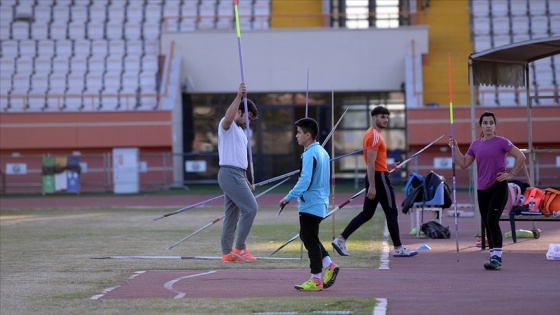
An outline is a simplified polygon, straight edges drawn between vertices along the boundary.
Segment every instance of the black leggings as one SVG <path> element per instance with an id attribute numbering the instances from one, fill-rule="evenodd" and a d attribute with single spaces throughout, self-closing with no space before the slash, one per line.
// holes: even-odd
<path id="1" fill-rule="evenodd" d="M 368 199 L 367 195 L 364 199 L 363 210 L 355 217 L 351 221 L 341 234 L 346 239 L 362 225 L 372 218 L 376 210 L 378 204 L 380 203 L 386 216 L 387 227 L 394 247 L 398 247 L 402 245 L 400 238 L 398 220 L 398 209 L 396 205 L 394 190 L 390 182 L 388 173 L 375 171 L 375 175 L 376 197 L 372 200 Z M 365 184 L 366 194 L 370 186 L 366 173 L 365 180 Z"/>
<path id="2" fill-rule="evenodd" d="M 503 242 L 503 236 L 499 224 L 499 220 L 502 213 L 507 202 L 508 194 L 508 184 L 506 180 L 501 182 L 497 182 L 489 188 L 484 190 L 477 190 L 478 199 L 478 203 L 482 221 L 484 225 L 488 239 L 488 244 L 490 249 L 497 248 L 502 248 Z"/>
<path id="3" fill-rule="evenodd" d="M 310 268 L 312 274 L 318 274 L 322 272 L 322 259 L 329 255 L 319 239 L 319 230 L 320 224 L 323 218 L 306 213 L 299 213 L 300 229 L 300 238 L 308 252 L 308 256 L 310 260 Z"/>

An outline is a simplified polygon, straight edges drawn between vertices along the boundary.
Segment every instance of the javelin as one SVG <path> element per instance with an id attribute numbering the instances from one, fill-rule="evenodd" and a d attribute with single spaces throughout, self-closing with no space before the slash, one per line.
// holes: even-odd
<path id="1" fill-rule="evenodd" d="M 189 210 L 196 207 L 200 206 L 221 198 L 224 198 L 225 195 L 220 195 L 204 201 L 182 208 L 170 213 L 166 214 L 154 219 L 154 221 L 159 220 L 172 215 Z M 299 170 L 295 170 L 293 171 L 273 178 L 254 184 L 255 187 L 264 185 L 299 173 Z M 330 159 L 330 162 L 334 161 L 359 152 L 365 149 L 360 149 L 355 151 L 345 154 L 335 158 Z M 324 143 L 329 140 L 325 139 Z"/>
<path id="2" fill-rule="evenodd" d="M 323 220 L 327 218 L 333 214 L 338 210 L 342 208 L 356 198 L 362 194 L 366 192 L 365 188 L 360 191 L 354 195 L 326 214 L 326 215 L 323 219 Z M 299 233 L 295 235 L 289 240 L 277 249 L 270 254 L 269 253 L 269 257 L 273 255 L 280 250 L 296 239 L 301 235 Z"/>
<path id="3" fill-rule="evenodd" d="M 306 101 L 305 114 L 305 118 L 309 117 L 308 116 L 308 102 L 309 86 L 309 69 L 307 69 L 307 78 L 306 95 Z"/>
<path id="4" fill-rule="evenodd" d="M 459 252 L 458 229 L 458 220 L 456 196 L 456 176 L 455 171 L 456 173 L 455 160 L 455 146 L 453 145 L 451 149 L 452 159 L 452 181 L 453 199 L 455 218 L 454 217 L 455 230 L 456 246 L 457 262 L 459 262 Z M 450 112 L 450 135 L 453 140 L 454 138 L 454 121 L 453 116 L 452 93 L 452 82 L 450 54 L 448 51 L 448 72 L 449 90 L 450 108 L 449 106 Z"/>
<path id="5" fill-rule="evenodd" d="M 214 197 L 204 201 L 191 205 L 185 207 L 177 210 L 173 212 L 166 214 L 154 219 L 154 221 L 159 220 L 172 215 L 189 210 L 196 207 L 206 204 L 224 197 L 226 195 L 222 195 Z M 273 178 L 254 184 L 254 188 L 255 187 L 261 186 L 299 173 L 299 170 L 296 170 Z M 321 145 L 324 146 L 331 137 L 337 127 L 346 113 L 348 109 L 346 109 L 339 119 L 337 123 L 327 136 Z M 349 155 L 359 152 L 360 151 L 355 151 L 350 153 L 330 160 L 331 162 Z"/>
<path id="6" fill-rule="evenodd" d="M 180 240 L 168 247 L 168 251 L 169 250 L 183 242 L 193 236 L 204 230 L 212 225 L 216 223 L 225 217 L 225 215 L 222 215 L 222 216 L 210 222 L 204 226 L 195 231 L 189 235 Z M 257 195 L 255 198 L 256 199 L 267 193 L 277 187 L 286 182 L 289 178 L 287 178 L 282 181 L 278 183 Z"/>
<path id="7" fill-rule="evenodd" d="M 168 260 L 219 260 L 223 257 L 219 256 L 159 256 L 143 255 L 139 255 L 127 256 L 120 255 L 116 256 L 93 256 L 89 259 L 135 259 Z M 283 258 L 261 257 L 254 257 L 258 260 L 299 260 L 302 258 Z"/>
<path id="8" fill-rule="evenodd" d="M 343 158 L 363 151 L 371 148 L 374 146 L 369 146 L 371 147 L 368 147 L 356 150 L 342 155 L 335 158 L 331 158 L 328 162 L 332 162 Z M 276 217 L 278 217 L 283 210 L 287 203 L 284 204 L 283 203 L 277 213 Z M 291 172 L 295 174 L 299 172 L 299 170 Z M 394 171 L 392 170 L 389 172 L 391 173 Z"/>
<path id="9" fill-rule="evenodd" d="M 324 219 L 325 219 L 338 210 L 343 207 L 357 197 L 365 192 L 365 188 L 364 188 L 334 209 L 327 214 Z M 399 166 L 403 165 L 407 163 L 422 152 L 424 151 L 436 142 L 441 139 L 444 135 L 439 137 L 439 138 L 432 142 L 406 160 L 399 164 Z M 271 256 L 293 241 L 299 237 L 299 234 L 297 234 L 269 255 Z M 369 147 L 362 149 L 351 153 L 355 153 L 371 148 Z M 395 168 L 388 172 L 392 173 L 398 169 L 398 167 Z"/>
<path id="10" fill-rule="evenodd" d="M 334 208 L 336 204 L 335 201 L 335 164 L 331 164 L 331 195 L 332 205 Z M 331 100 L 331 121 L 334 122 L 334 86 L 332 87 Z M 336 225 L 336 216 L 333 216 L 332 221 L 331 219 L 332 225 L 332 235 L 333 241 L 335 237 Z M 335 150 L 334 141 L 332 142 L 331 143 L 331 151 L 334 156 Z"/>
<path id="11" fill-rule="evenodd" d="M 267 184 L 296 174 L 299 173 L 299 170 L 294 170 L 294 171 L 275 177 L 255 184 L 255 187 Z M 340 123 L 348 110 L 348 107 L 343 113 L 337 122 L 326 137 L 321 144 L 323 148 L 329 140 Z M 360 151 L 363 151 L 363 148 L 362 150 L 354 151 L 350 153 L 334 158 L 330 159 L 330 162 L 334 161 L 347 156 L 350 155 L 354 154 Z M 223 197 L 223 194 L 222 196 L 219 197 Z"/>
<path id="12" fill-rule="evenodd" d="M 443 135 L 441 135 L 441 136 L 417 152 L 407 159 L 400 163 L 393 169 L 389 172 L 391 173 L 399 169 L 404 165 L 406 164 L 418 155 L 427 149 L 438 141 L 445 136 Z"/>
<path id="13" fill-rule="evenodd" d="M 219 199 L 224 197 L 224 195 L 220 195 L 198 203 L 182 208 L 170 213 L 166 214 L 154 219 L 154 221 L 162 219 L 178 213 L 183 212 Z M 261 186 L 299 173 L 299 170 L 295 170 L 293 171 L 261 182 L 255 184 L 255 187 Z M 356 150 L 331 159 L 328 162 L 332 162 L 343 158 L 363 151 L 372 147 L 368 147 Z M 408 159 L 400 163 L 399 166 L 403 165 L 410 161 L 414 157 L 421 153 L 438 140 L 444 136 L 442 136 L 435 141 L 431 143 L 416 153 Z M 322 145 L 326 143 L 332 134 L 332 130 L 329 136 L 325 140 Z M 398 167 L 391 170 L 391 173 L 395 171 Z M 335 126 L 335 128 L 338 126 L 338 122 Z"/>
<path id="14" fill-rule="evenodd" d="M 252 153 L 250 132 L 249 127 L 249 116 L 247 100 L 247 95 L 244 95 L 243 102 L 244 100 L 244 105 L 246 128 L 246 133 L 248 141 L 248 145 L 247 146 L 250 164 L 251 182 L 250 186 L 254 188 L 254 173 Z M 239 56 L 241 73 L 241 79 L 242 83 L 245 83 L 244 71 L 242 50 L 240 29 L 239 22 L 238 9 L 237 0 L 234 0 L 234 7 L 236 24 L 236 28 L 238 47 Z"/>
<path id="15" fill-rule="evenodd" d="M 330 132 L 324 140 L 321 145 L 323 147 L 325 146 L 327 142 L 331 137 L 334 131 L 337 127 L 346 113 L 348 109 L 348 107 L 343 113 L 337 122 L 331 130 Z M 363 151 L 363 149 L 356 151 L 340 156 L 335 159 L 331 159 L 330 162 L 331 162 L 349 155 L 351 155 L 358 152 Z M 280 207 L 276 215 L 277 218 L 280 215 L 287 203 L 283 203 Z M 295 173 L 299 172 L 299 170 L 298 171 L 294 171 Z"/>

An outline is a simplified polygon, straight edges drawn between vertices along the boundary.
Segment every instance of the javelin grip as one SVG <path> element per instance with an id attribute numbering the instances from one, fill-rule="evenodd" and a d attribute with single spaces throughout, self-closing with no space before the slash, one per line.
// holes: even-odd
<path id="1" fill-rule="evenodd" d="M 286 202 L 282 204 L 278 211 L 276 215 L 276 217 L 277 219 L 287 204 Z"/>

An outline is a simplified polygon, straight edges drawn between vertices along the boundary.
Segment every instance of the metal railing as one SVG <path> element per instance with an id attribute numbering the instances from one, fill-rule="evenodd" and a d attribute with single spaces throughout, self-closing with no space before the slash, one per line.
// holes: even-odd
<path id="1" fill-rule="evenodd" d="M 0 155 L 0 166 L 2 170 L 2 177 L 0 191 L 4 194 L 20 194 L 24 193 L 35 194 L 43 193 L 43 155 Z M 100 154 L 83 154 L 79 156 L 81 169 L 80 178 L 80 192 L 99 193 L 108 193 L 113 192 L 114 182 L 112 153 L 102 153 Z M 153 191 L 169 189 L 173 182 L 172 152 L 159 152 L 157 153 L 141 153 L 139 157 L 139 191 Z M 65 156 L 63 155 L 53 154 L 52 156 Z M 58 191 L 55 193 L 64 193 L 64 191 Z"/>
<path id="2" fill-rule="evenodd" d="M 216 176 L 218 167 L 216 159 L 209 155 L 204 169 L 197 173 L 188 173 L 183 162 L 181 166 L 184 175 L 182 180 L 177 181 L 173 179 L 174 167 L 173 162 L 175 155 L 170 152 L 158 152 L 154 153 L 139 153 L 139 188 L 141 192 L 165 190 L 175 187 L 183 187 L 196 184 L 217 184 Z M 0 155 L 0 191 L 3 195 L 8 194 L 42 194 L 42 163 L 43 155 Z M 81 172 L 80 177 L 80 192 L 89 193 L 112 193 L 114 185 L 112 152 L 99 154 L 84 154 L 80 155 Z M 533 149 L 535 165 L 535 183 L 537 187 L 560 187 L 560 149 Z M 435 154 L 422 154 L 408 164 L 405 175 L 415 172 L 423 176 L 432 171 L 442 174 L 449 182 L 452 177 L 450 166 L 434 165 Z M 354 181 L 359 187 L 365 173 L 356 157 L 356 165 L 354 170 L 335 173 L 337 180 Z M 466 170 L 456 171 L 456 179 L 458 187 L 470 187 L 470 172 Z M 402 175 L 391 180 L 396 184 L 406 183 L 407 177 Z M 182 161 L 187 161 L 193 158 L 193 154 L 181 154 Z M 527 182 L 525 174 L 521 172 L 515 179 Z M 276 176 L 283 174 L 272 174 Z"/>

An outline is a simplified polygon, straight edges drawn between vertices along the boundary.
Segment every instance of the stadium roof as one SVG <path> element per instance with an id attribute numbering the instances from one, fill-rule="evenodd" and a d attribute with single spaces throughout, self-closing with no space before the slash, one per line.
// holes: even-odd
<path id="1" fill-rule="evenodd" d="M 473 74 L 473 81 L 474 85 L 485 85 L 504 86 L 525 87 L 525 67 L 530 62 L 555 55 L 560 54 L 560 36 L 557 36 L 520 42 L 494 48 L 470 55 L 469 62 L 472 66 Z"/>

